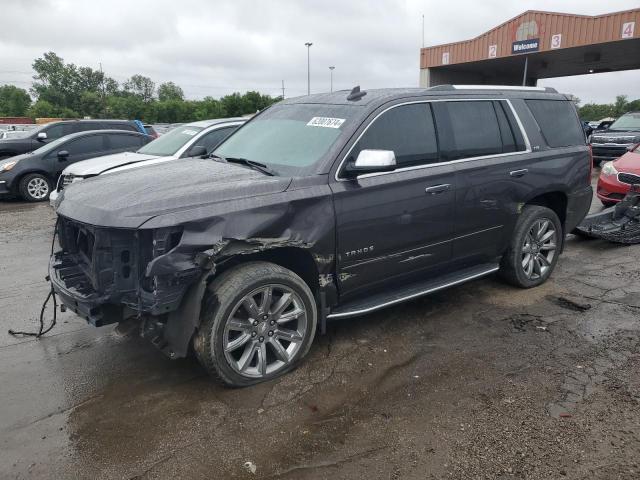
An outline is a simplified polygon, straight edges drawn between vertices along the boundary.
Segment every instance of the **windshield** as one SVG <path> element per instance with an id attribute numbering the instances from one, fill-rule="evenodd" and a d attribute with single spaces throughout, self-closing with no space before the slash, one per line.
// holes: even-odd
<path id="1" fill-rule="evenodd" d="M 61 137 L 57 139 L 56 139 L 33 151 L 32 153 L 36 154 L 47 153 L 58 148 L 61 144 L 65 143 L 68 139 L 67 137 Z"/>
<path id="2" fill-rule="evenodd" d="M 640 113 L 630 113 L 622 116 L 617 120 L 610 126 L 609 130 L 619 130 L 617 131 L 626 130 L 640 130 Z"/>
<path id="3" fill-rule="evenodd" d="M 171 156 L 176 154 L 182 147 L 196 136 L 204 128 L 200 127 L 186 126 L 185 126 L 172 130 L 147 144 L 139 150 L 138 153 L 160 156 Z"/>
<path id="4" fill-rule="evenodd" d="M 358 113 L 359 109 L 351 106 L 299 104 L 273 106 L 245 125 L 213 152 L 227 158 L 237 158 L 246 159 L 266 165 L 278 175 L 299 175 L 310 172 L 315 165 L 327 154 L 351 119 Z"/>

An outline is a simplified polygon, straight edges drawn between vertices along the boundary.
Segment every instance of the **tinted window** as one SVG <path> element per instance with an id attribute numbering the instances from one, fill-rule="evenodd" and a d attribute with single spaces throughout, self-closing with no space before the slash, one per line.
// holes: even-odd
<path id="1" fill-rule="evenodd" d="M 137 136 L 133 135 L 119 135 L 111 134 L 110 136 L 109 134 L 110 146 L 111 149 L 118 149 L 137 150 L 141 145 L 141 138 Z"/>
<path id="2" fill-rule="evenodd" d="M 79 155 L 89 153 L 98 152 L 104 150 L 104 137 L 100 135 L 91 135 L 71 141 L 59 147 L 59 150 L 67 150 L 70 155 Z"/>
<path id="3" fill-rule="evenodd" d="M 100 123 L 96 122 L 79 122 L 74 130 L 75 131 L 84 131 L 99 130 L 103 129 L 103 127 Z"/>
<path id="4" fill-rule="evenodd" d="M 65 135 L 63 124 L 58 124 L 44 130 L 47 135 L 47 140 L 54 140 L 59 138 Z"/>
<path id="5" fill-rule="evenodd" d="M 544 100 L 525 100 L 532 113 L 547 144 L 551 147 L 558 147 L 580 145 L 586 145 L 585 135 L 576 115 L 575 107 L 572 102 L 566 101 Z"/>
<path id="6" fill-rule="evenodd" d="M 138 132 L 137 128 L 133 125 L 129 123 L 121 122 L 109 122 L 105 123 L 105 128 L 108 129 L 125 130 Z"/>
<path id="7" fill-rule="evenodd" d="M 434 124 L 430 106 L 426 104 L 412 104 L 393 108 L 384 113 L 369 127 L 351 152 L 351 156 L 355 160 L 361 150 L 369 149 L 394 151 L 397 164 L 400 168 L 415 165 L 431 163 L 438 160 L 438 149 Z"/>
<path id="8" fill-rule="evenodd" d="M 445 114 L 448 118 L 449 128 L 445 131 L 448 138 L 447 147 L 449 160 L 503 153 L 502 136 L 493 102 L 489 101 L 461 101 L 459 102 L 446 102 L 442 108 L 446 108 Z"/>
<path id="9" fill-rule="evenodd" d="M 176 154 L 183 146 L 194 138 L 202 129 L 202 127 L 188 126 L 177 128 L 154 140 L 140 149 L 139 153 L 161 156 L 170 156 Z"/>
<path id="10" fill-rule="evenodd" d="M 226 128 L 221 128 L 210 132 L 206 134 L 195 142 L 194 146 L 196 145 L 205 146 L 207 153 L 211 153 L 215 147 L 217 147 L 224 140 L 234 131 L 238 128 L 236 127 L 228 127 Z"/>

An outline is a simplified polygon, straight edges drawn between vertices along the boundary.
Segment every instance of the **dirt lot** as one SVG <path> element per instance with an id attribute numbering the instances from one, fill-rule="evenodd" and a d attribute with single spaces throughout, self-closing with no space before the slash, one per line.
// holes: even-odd
<path id="1" fill-rule="evenodd" d="M 624 247 L 571 237 L 552 279 L 542 287 L 525 291 L 509 287 L 490 277 L 358 319 L 330 324 L 327 336 L 318 337 L 303 367 L 276 382 L 239 390 L 225 389 L 209 380 L 194 360 L 171 361 L 137 337 L 118 337 L 111 327 L 95 329 L 68 312 L 59 316 L 60 323 L 46 338 L 35 340 L 8 336 L 7 328 L 36 328 L 36 318 L 48 288 L 44 278 L 54 216 L 47 205 L 1 202 L 0 217 L 0 478 L 270 478 L 301 479 L 348 478 L 421 479 L 430 478 L 640 479 L 640 246 Z"/>

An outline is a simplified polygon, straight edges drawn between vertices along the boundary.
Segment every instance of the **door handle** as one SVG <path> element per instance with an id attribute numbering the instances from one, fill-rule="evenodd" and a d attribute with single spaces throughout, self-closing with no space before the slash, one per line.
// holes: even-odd
<path id="1" fill-rule="evenodd" d="M 432 187 L 427 187 L 425 190 L 426 193 L 432 195 L 439 194 L 449 190 L 451 186 L 450 184 L 439 184 L 441 185 L 430 186 Z"/>
<path id="2" fill-rule="evenodd" d="M 528 169 L 523 169 L 519 170 L 515 170 L 510 172 L 509 174 L 511 177 L 515 177 L 518 178 L 522 177 L 528 173 Z"/>

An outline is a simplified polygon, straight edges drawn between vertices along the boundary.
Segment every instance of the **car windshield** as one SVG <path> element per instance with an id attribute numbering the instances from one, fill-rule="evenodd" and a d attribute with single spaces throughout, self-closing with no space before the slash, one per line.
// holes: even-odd
<path id="1" fill-rule="evenodd" d="M 61 137 L 56 139 L 33 151 L 32 153 L 37 154 L 47 153 L 54 150 L 58 148 L 69 139 L 66 137 Z"/>
<path id="2" fill-rule="evenodd" d="M 616 130 L 620 131 L 625 130 L 636 130 L 640 131 L 640 112 L 638 113 L 632 113 L 623 115 L 610 126 L 609 130 Z"/>
<path id="3" fill-rule="evenodd" d="M 352 106 L 304 104 L 286 104 L 271 107 L 241 128 L 213 152 L 225 158 L 239 158 L 261 163 L 267 166 L 277 175 L 301 175 L 310 172 L 319 161 L 327 154 L 351 119 L 357 114 L 359 109 Z"/>
<path id="4" fill-rule="evenodd" d="M 138 151 L 137 153 L 160 156 L 171 156 L 176 154 L 182 147 L 196 136 L 204 128 L 200 127 L 190 126 L 187 125 L 182 127 L 172 130 L 147 144 Z"/>

